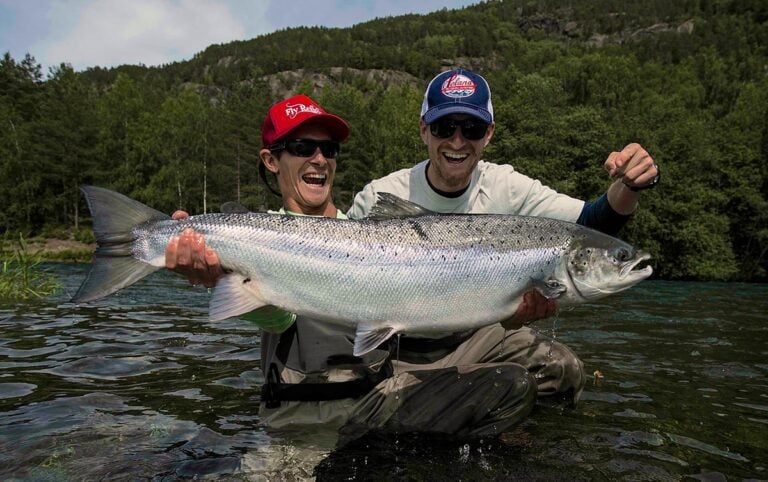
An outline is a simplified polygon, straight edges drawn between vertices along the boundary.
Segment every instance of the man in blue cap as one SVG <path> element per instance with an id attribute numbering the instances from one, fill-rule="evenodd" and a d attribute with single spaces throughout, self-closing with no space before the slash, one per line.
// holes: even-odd
<path id="1" fill-rule="evenodd" d="M 605 194 L 596 200 L 585 202 L 557 192 L 538 181 L 516 171 L 512 166 L 482 161 L 483 150 L 492 140 L 495 125 L 490 87 L 483 77 L 471 71 L 458 69 L 440 73 L 428 84 L 421 109 L 420 134 L 430 157 L 411 168 L 398 171 L 370 183 L 356 196 L 347 216 L 354 219 L 364 218 L 376 201 L 378 193 L 388 192 L 439 213 L 486 213 L 542 216 L 574 222 L 611 234 L 617 233 L 636 209 L 641 191 L 655 186 L 659 181 L 659 171 L 651 156 L 639 144 L 631 144 L 609 155 L 603 166 L 614 180 Z M 479 364 L 491 364 L 498 367 L 522 366 L 530 373 L 537 387 L 538 400 L 546 404 L 550 401 L 576 403 L 585 383 L 582 363 L 569 348 L 521 324 L 552 315 L 555 309 L 554 303 L 534 291 L 526 294 L 525 312 L 517 314 L 512 320 L 467 333 L 455 333 L 438 340 L 401 338 L 398 360 L 393 360 L 394 371 L 408 372 L 437 370 L 449 367 L 475 367 Z M 441 396 L 449 398 L 453 390 L 445 390 Z"/>

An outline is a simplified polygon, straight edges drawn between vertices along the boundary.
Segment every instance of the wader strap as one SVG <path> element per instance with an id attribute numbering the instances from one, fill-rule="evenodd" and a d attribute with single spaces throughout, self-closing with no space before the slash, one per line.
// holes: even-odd
<path id="1" fill-rule="evenodd" d="M 272 363 L 269 368 L 267 376 L 267 381 L 262 388 L 261 396 L 266 408 L 278 408 L 281 401 L 318 401 L 337 400 L 349 398 L 357 398 L 368 393 L 381 381 L 385 379 L 387 370 L 383 369 L 367 377 L 343 382 L 306 383 L 290 384 L 281 382 L 280 375 L 276 364 Z"/>
<path id="2" fill-rule="evenodd" d="M 276 356 L 284 366 L 287 365 L 287 361 L 290 353 L 290 349 L 294 339 L 297 335 L 297 322 L 294 322 L 289 328 L 280 335 L 279 341 L 275 352 Z"/>
<path id="3" fill-rule="evenodd" d="M 316 401 L 337 400 L 349 398 L 357 398 L 364 395 L 392 372 L 390 362 L 388 362 L 377 372 L 364 377 L 344 382 L 303 383 L 291 384 L 282 382 L 279 366 L 275 363 L 271 363 L 267 370 L 265 383 L 262 387 L 261 398 L 267 408 L 278 408 L 281 401 Z M 298 336 L 297 323 L 293 323 L 286 331 L 281 334 L 275 353 L 277 359 L 285 366 L 287 362 L 294 339 Z M 353 361 L 346 358 L 329 360 L 329 365 L 352 361 L 357 362 L 363 361 L 353 356 Z"/>

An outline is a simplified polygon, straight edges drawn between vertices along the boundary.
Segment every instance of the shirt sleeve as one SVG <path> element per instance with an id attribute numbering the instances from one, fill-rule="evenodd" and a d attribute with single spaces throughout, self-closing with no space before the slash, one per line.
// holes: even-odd
<path id="1" fill-rule="evenodd" d="M 347 217 L 351 219 L 361 219 L 366 217 L 373 206 L 376 202 L 376 193 L 371 182 L 369 183 L 355 196 L 353 204 L 347 212 Z"/>
<path id="2" fill-rule="evenodd" d="M 576 221 L 583 209 L 584 201 L 558 192 L 549 187 L 544 185 L 538 180 L 516 173 L 515 180 L 515 185 L 513 193 L 520 192 L 523 196 L 512 195 L 512 199 L 518 200 L 517 213 L 532 216 L 542 216 L 572 222 Z"/>
<path id="3" fill-rule="evenodd" d="M 616 235 L 632 216 L 630 215 L 623 215 L 615 211 L 610 205 L 606 193 L 597 199 L 586 203 L 584 205 L 577 221 L 578 224 L 597 230 L 610 235 Z"/>

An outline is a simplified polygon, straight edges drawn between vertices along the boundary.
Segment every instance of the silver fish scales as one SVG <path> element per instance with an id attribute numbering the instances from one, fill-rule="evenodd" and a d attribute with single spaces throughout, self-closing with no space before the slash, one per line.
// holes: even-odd
<path id="1" fill-rule="evenodd" d="M 396 333 L 428 335 L 474 329 L 512 317 L 526 291 L 536 289 L 549 298 L 556 298 L 561 306 L 592 300 L 627 288 L 651 275 L 652 268 L 634 269 L 649 257 L 620 240 L 575 224 L 546 218 L 505 215 L 438 215 L 391 195 L 383 194 L 369 218 L 357 221 L 257 213 L 207 214 L 176 221 L 121 194 L 99 188 L 85 187 L 85 193 L 94 217 L 94 230 L 99 244 L 91 273 L 73 300 L 80 303 L 104 297 L 163 267 L 165 250 L 169 239 L 189 227 L 205 236 L 206 244 L 214 248 L 229 274 L 220 280 L 210 302 L 210 317 L 215 320 L 236 316 L 268 304 L 321 321 L 354 326 L 357 330 L 355 356 L 367 353 Z"/>

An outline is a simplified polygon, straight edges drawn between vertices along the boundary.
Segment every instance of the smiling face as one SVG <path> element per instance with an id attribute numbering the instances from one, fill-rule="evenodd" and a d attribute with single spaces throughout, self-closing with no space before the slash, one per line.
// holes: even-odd
<path id="1" fill-rule="evenodd" d="M 427 146 L 430 161 L 427 173 L 429 180 L 433 186 L 442 191 L 451 192 L 460 190 L 469 185 L 472 173 L 481 158 L 483 150 L 489 143 L 493 135 L 495 124 L 490 124 L 485 136 L 478 140 L 469 140 L 464 137 L 460 128 L 456 129 L 452 136 L 448 138 L 440 138 L 433 135 L 430 131 L 430 127 L 421 120 L 420 129 L 422 139 Z M 449 119 L 461 120 L 470 119 L 469 115 L 449 115 Z"/>
<path id="2" fill-rule="evenodd" d="M 332 188 L 336 167 L 336 159 L 324 157 L 318 147 L 310 157 L 303 157 L 292 154 L 286 150 L 272 152 L 267 149 L 261 149 L 260 155 L 266 169 L 275 174 L 283 201 L 283 206 L 286 210 L 307 215 L 322 215 L 335 217 L 336 209 L 332 201 Z M 319 125 L 306 124 L 299 127 L 289 134 L 284 140 L 302 139 L 323 140 L 333 140 L 327 129 Z"/>

